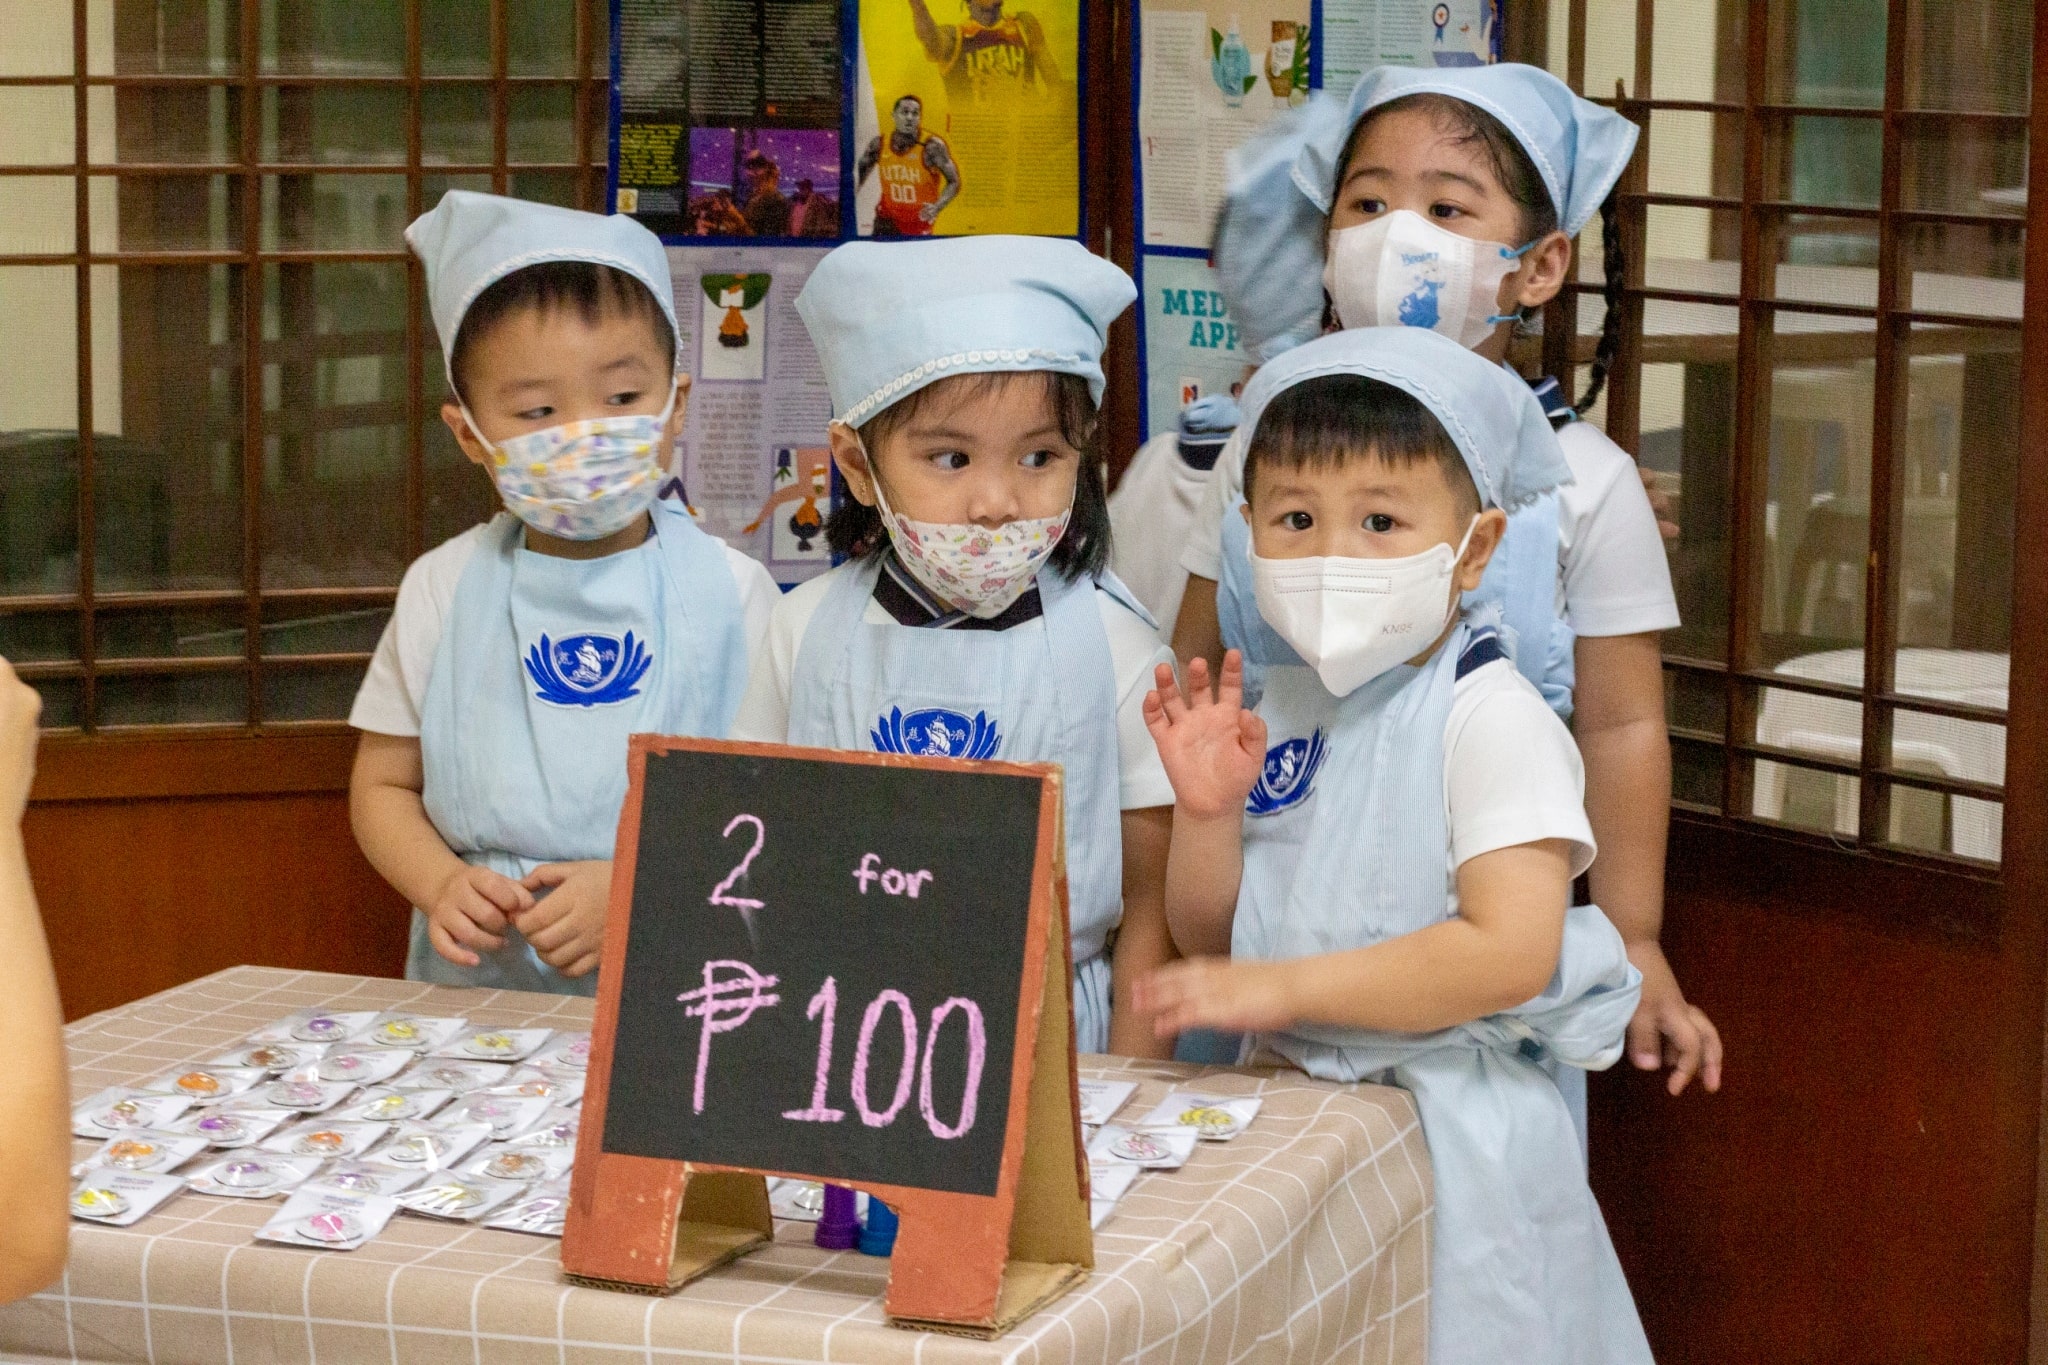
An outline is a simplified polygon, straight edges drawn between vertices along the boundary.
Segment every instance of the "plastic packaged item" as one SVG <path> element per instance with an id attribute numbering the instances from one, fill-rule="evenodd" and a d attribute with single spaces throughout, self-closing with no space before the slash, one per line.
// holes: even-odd
<path id="1" fill-rule="evenodd" d="M 406 1170 L 356 1160 L 337 1160 L 332 1162 L 319 1174 L 318 1183 L 338 1190 L 383 1195 L 395 1195 L 413 1187 L 428 1175 L 426 1171 Z"/>
<path id="2" fill-rule="evenodd" d="M 460 1168 L 462 1173 L 494 1179 L 526 1182 L 558 1178 L 567 1174 L 573 1162 L 574 1152 L 569 1148 L 521 1148 L 491 1143 L 469 1158 Z"/>
<path id="3" fill-rule="evenodd" d="M 1229 1140 L 1245 1130 L 1259 1112 L 1262 1100 L 1250 1096 L 1231 1097 L 1175 1090 L 1139 1122 L 1139 1126 L 1147 1128 L 1183 1127 L 1193 1129 L 1201 1139 L 1211 1141 Z"/>
<path id="4" fill-rule="evenodd" d="M 259 1240 L 336 1250 L 353 1250 L 380 1232 L 398 1210 L 393 1197 L 335 1189 L 313 1180 L 292 1193 L 283 1206 L 255 1235 Z"/>
<path id="5" fill-rule="evenodd" d="M 1189 1128 L 1130 1129 L 1115 1125 L 1104 1125 L 1089 1144 L 1088 1151 L 1091 1160 L 1106 1162 L 1114 1161 L 1149 1169 L 1176 1169 L 1185 1163 L 1192 1154 L 1198 1138 L 1196 1132 Z"/>
<path id="6" fill-rule="evenodd" d="M 371 1046 L 395 1048 L 417 1052 L 430 1052 L 443 1046 L 467 1028 L 467 1019 L 419 1015 L 403 1011 L 390 1011 L 379 1015 L 362 1036 L 361 1041 Z"/>
<path id="7" fill-rule="evenodd" d="M 253 1089 L 268 1079 L 269 1073 L 261 1067 L 206 1067 L 194 1066 L 179 1069 L 146 1082 L 143 1088 L 151 1092 L 180 1095 L 199 1103 L 210 1103 L 230 1098 Z"/>
<path id="8" fill-rule="evenodd" d="M 167 1131 L 203 1139 L 210 1147 L 228 1149 L 255 1145 L 284 1123 L 298 1117 L 295 1111 L 275 1109 L 251 1110 L 213 1108 L 186 1116 L 168 1127 Z"/>
<path id="9" fill-rule="evenodd" d="M 284 1079 L 317 1083 L 342 1083 L 358 1086 L 376 1085 L 389 1080 L 408 1066 L 412 1055 L 401 1049 L 367 1047 L 359 1043 L 334 1048 L 320 1059 L 284 1073 Z"/>
<path id="10" fill-rule="evenodd" d="M 192 1101 L 185 1096 L 163 1094 L 130 1087 L 114 1087 L 102 1091 L 80 1104 L 73 1112 L 72 1131 L 75 1136 L 86 1138 L 105 1138 L 140 1129 L 167 1128 L 191 1107 Z"/>
<path id="11" fill-rule="evenodd" d="M 362 1160 L 370 1164 L 409 1171 L 438 1171 L 452 1167 L 490 1137 L 490 1128 L 484 1124 L 455 1125 L 443 1128 L 417 1123 L 402 1123 L 384 1145 Z"/>
<path id="12" fill-rule="evenodd" d="M 503 1145 L 524 1148 L 575 1148 L 581 1115 L 577 1109 L 557 1105 L 551 1107 L 533 1124 L 515 1136 L 503 1140 Z"/>
<path id="13" fill-rule="evenodd" d="M 396 1197 L 398 1204 L 409 1211 L 452 1221 L 473 1222 L 526 1193 L 528 1186 L 522 1182 L 494 1180 L 486 1177 L 459 1176 L 434 1179 Z"/>
<path id="14" fill-rule="evenodd" d="M 482 1226 L 554 1237 L 562 1237 L 569 1201 L 569 1183 L 565 1180 L 543 1182 L 529 1187 L 524 1195 L 500 1207 L 482 1220 Z"/>
<path id="15" fill-rule="evenodd" d="M 1134 1182 L 1141 1170 L 1139 1166 L 1120 1161 L 1098 1161 L 1091 1159 L 1090 1164 L 1091 1199 L 1090 1203 L 1091 1227 L 1099 1228 Z"/>
<path id="16" fill-rule="evenodd" d="M 174 1175 L 100 1169 L 87 1172 L 73 1188 L 69 1207 L 74 1218 L 113 1226 L 128 1226 L 138 1221 L 186 1186 L 184 1178 Z"/>
<path id="17" fill-rule="evenodd" d="M 251 1045 L 267 1043 L 301 1043 L 332 1044 L 350 1040 L 365 1031 L 378 1016 L 377 1011 L 332 1011 L 321 1009 L 309 1009 L 295 1012 L 248 1035 L 244 1042 Z"/>
<path id="18" fill-rule="evenodd" d="M 189 1178 L 194 1192 L 222 1197 L 269 1198 L 285 1193 L 301 1185 L 319 1171 L 324 1162 L 322 1158 L 296 1157 L 266 1152 L 236 1153 L 193 1170 Z"/>
<path id="19" fill-rule="evenodd" d="M 156 1130 L 138 1130 L 123 1136 L 112 1138 L 85 1161 L 84 1167 L 153 1173 L 167 1173 L 205 1150 L 208 1144 L 202 1139 Z"/>
<path id="20" fill-rule="evenodd" d="M 551 1039 L 531 1060 L 535 1065 L 560 1066 L 580 1071 L 588 1068 L 592 1040 L 589 1032 L 558 1032 Z"/>
<path id="21" fill-rule="evenodd" d="M 587 1086 L 585 1073 L 557 1069 L 553 1071 L 533 1066 L 523 1066 L 514 1070 L 503 1084 L 486 1087 L 480 1093 L 545 1098 L 555 1104 L 567 1106 L 580 1102 Z"/>
<path id="22" fill-rule="evenodd" d="M 1087 1080 L 1079 1081 L 1079 1105 L 1081 1122 L 1098 1126 L 1109 1122 L 1136 1090 L 1136 1083 Z"/>
<path id="23" fill-rule="evenodd" d="M 435 1116 L 432 1121 L 436 1126 L 481 1123 L 489 1125 L 493 1138 L 504 1139 L 523 1133 L 537 1125 L 553 1106 L 547 1098 L 487 1093 L 476 1093 L 459 1099 Z"/>
<path id="24" fill-rule="evenodd" d="M 506 1084 L 514 1069 L 510 1064 L 426 1058 L 390 1082 L 392 1087 L 407 1089 L 444 1089 L 459 1095 Z"/>
<path id="25" fill-rule="evenodd" d="M 408 1090 L 384 1087 L 367 1090 L 334 1113 L 336 1120 L 363 1122 L 390 1122 L 424 1119 L 445 1106 L 455 1096 L 451 1090 Z"/>
<path id="26" fill-rule="evenodd" d="M 322 1159 L 353 1158 L 366 1152 L 390 1134 L 393 1124 L 386 1122 L 349 1122 L 322 1118 L 302 1123 L 268 1138 L 260 1144 L 263 1150 Z"/>
<path id="27" fill-rule="evenodd" d="M 311 1081 L 277 1080 L 252 1093 L 266 1106 L 306 1113 L 321 1113 L 333 1107 L 351 1095 L 357 1087 L 351 1083 L 330 1083 Z"/>
<path id="28" fill-rule="evenodd" d="M 546 1045 L 553 1031 L 545 1028 L 504 1028 L 498 1029 L 469 1030 L 434 1051 L 433 1056 L 504 1062 L 515 1062 L 527 1058 Z"/>
<path id="29" fill-rule="evenodd" d="M 209 1065 L 258 1068 L 272 1074 L 277 1074 L 318 1061 L 329 1049 L 325 1043 L 281 1042 L 265 1042 L 244 1045 L 213 1059 Z"/>

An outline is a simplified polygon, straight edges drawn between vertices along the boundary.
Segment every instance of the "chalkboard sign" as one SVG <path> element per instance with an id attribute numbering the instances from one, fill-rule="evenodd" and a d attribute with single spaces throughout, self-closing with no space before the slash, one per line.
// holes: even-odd
<path id="1" fill-rule="evenodd" d="M 994 1196 L 1002 1162 L 1010 1086 L 1008 1039 L 1015 1037 L 1036 850 L 1040 781 L 1013 774 L 861 765 L 749 753 L 683 752 L 647 758 L 637 871 L 603 1145 L 610 1152 Z"/>
<path id="2" fill-rule="evenodd" d="M 763 1242 L 773 1232 L 759 1171 L 852 1184 L 887 1200 L 902 1217 L 886 1304 L 893 1321 L 980 1333 L 997 1332 L 1071 1283 L 1092 1263 L 1085 1164 L 1079 1142 L 1058 768 L 635 735 L 614 868 L 590 1069 L 563 1249 L 563 1268 L 574 1281 L 662 1293 Z"/>

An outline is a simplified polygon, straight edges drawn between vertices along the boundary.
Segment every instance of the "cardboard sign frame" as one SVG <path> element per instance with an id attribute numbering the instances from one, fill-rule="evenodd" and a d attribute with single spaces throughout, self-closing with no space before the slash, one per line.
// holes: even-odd
<path id="1" fill-rule="evenodd" d="M 768 1241 L 774 1234 L 765 1176 L 819 1177 L 803 1171 L 756 1171 L 607 1152 L 602 1145 L 625 970 L 648 756 L 690 751 L 1024 777 L 1040 784 L 1040 801 L 1002 1165 L 996 1195 L 972 1195 L 861 1181 L 846 1182 L 888 1202 L 901 1217 L 884 1306 L 893 1325 L 979 1336 L 996 1336 L 1068 1288 L 1094 1266 L 1087 1163 L 1080 1135 L 1068 920 L 1061 770 L 1056 765 L 939 759 L 641 734 L 629 744 L 629 791 L 620 816 L 606 929 L 611 951 L 601 964 L 588 1081 L 562 1249 L 563 1271 L 577 1284 L 664 1295 Z"/>

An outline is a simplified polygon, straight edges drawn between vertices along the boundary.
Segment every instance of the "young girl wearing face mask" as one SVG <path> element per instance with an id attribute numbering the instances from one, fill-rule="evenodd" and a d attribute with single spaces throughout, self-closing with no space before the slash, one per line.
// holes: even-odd
<path id="1" fill-rule="evenodd" d="M 407 977 L 445 983 L 592 995 L 601 952 L 614 832 L 626 785 L 626 737 L 635 730 L 723 737 L 738 703 L 751 654 L 779 594 L 764 568 L 701 532 L 680 506 L 655 501 L 682 418 L 689 379 L 676 371 L 676 323 L 665 249 L 636 222 L 454 190 L 406 233 L 424 266 L 432 314 L 446 351 L 450 395 L 441 414 L 467 458 L 489 470 L 507 512 L 432 549 L 410 567 L 349 719 L 363 733 L 350 788 L 353 827 L 369 861 L 416 908 Z"/>
<path id="2" fill-rule="evenodd" d="M 1592 876 L 1592 895 L 1617 922 L 1645 979 L 1643 1006 L 1631 1030 L 1630 1059 L 1647 1070 L 1668 1063 L 1673 1094 L 1697 1073 L 1710 1091 L 1720 1084 L 1721 1042 L 1708 1017 L 1687 1002 L 1659 946 L 1670 765 L 1658 634 L 1679 620 L 1656 520 L 1632 460 L 1591 423 L 1575 419 L 1595 402 L 1618 347 L 1624 267 L 1613 191 L 1636 145 L 1637 129 L 1537 68 L 1508 64 L 1468 69 L 1379 68 L 1362 78 L 1348 100 L 1317 100 L 1281 120 L 1239 156 L 1215 256 L 1233 315 L 1261 360 L 1332 327 L 1404 326 L 1435 331 L 1500 364 L 1518 319 L 1555 297 L 1571 267 L 1571 242 L 1598 212 L 1603 223 L 1608 306 L 1587 392 L 1574 407 L 1549 379 L 1536 390 L 1555 424 L 1572 476 L 1556 493 L 1518 511 L 1476 597 L 1500 605 L 1517 665 L 1572 724 L 1587 767 L 1588 810 L 1605 854 Z M 1234 515 L 1242 469 L 1242 444 L 1225 450 L 1182 559 L 1191 574 L 1174 643 L 1183 656 L 1218 660 L 1226 642 L 1245 648 L 1252 664 L 1287 656 L 1253 610 L 1241 529 Z"/>
<path id="3" fill-rule="evenodd" d="M 1564 461 L 1537 401 L 1517 378 L 1439 335 L 1371 328 L 1325 336 L 1265 365 L 1245 390 L 1246 506 L 1256 609 L 1302 662 L 1269 666 L 1255 710 L 1244 710 L 1241 656 L 1227 653 L 1213 698 L 1206 661 L 1190 662 L 1185 699 L 1163 666 L 1145 712 L 1175 790 L 1166 913 L 1186 961 L 1166 965 L 1139 982 L 1138 1003 L 1163 1031 L 1197 1027 L 1249 1031 L 1253 1063 L 1291 1065 L 1327 1081 L 1393 1083 L 1414 1093 L 1434 1166 L 1430 1340 L 1431 1365 L 1636 1365 L 1652 1358 L 1584 1170 L 1567 1106 L 1544 1065 L 1602 1068 L 1617 1059 L 1641 982 L 1613 925 L 1593 906 L 1570 907 L 1570 884 L 1594 859 L 1577 754 L 1567 730 L 1505 656 L 1496 604 L 1462 607 L 1499 548 L 1507 516 L 1565 477 Z"/>
<path id="4" fill-rule="evenodd" d="M 836 414 L 828 436 L 850 498 L 831 513 L 826 536 L 846 562 L 780 601 L 733 731 L 741 739 L 970 759 L 1059 762 L 1063 767 L 1077 1043 L 1082 1051 L 1161 1056 L 1171 1048 L 1130 1008 L 1130 980 L 1171 956 L 1160 899 L 1172 794 L 1142 717 L 1154 665 L 1169 657 L 1145 611 L 1107 569 L 1110 533 L 1094 433 L 1107 328 L 1136 295 L 1123 272 L 1073 242 L 1015 236 L 840 246 L 817 266 L 796 303 L 819 355 Z"/>

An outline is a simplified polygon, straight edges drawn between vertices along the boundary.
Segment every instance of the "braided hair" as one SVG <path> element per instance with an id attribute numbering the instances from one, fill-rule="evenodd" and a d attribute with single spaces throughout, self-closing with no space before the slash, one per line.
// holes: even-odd
<path id="1" fill-rule="evenodd" d="M 1622 297 L 1626 273 L 1626 257 L 1619 220 L 1618 191 L 1611 191 L 1598 209 L 1602 226 L 1604 283 L 1603 288 L 1604 311 L 1600 339 L 1596 347 L 1587 391 L 1573 409 L 1582 415 L 1589 411 L 1600 397 L 1620 348 L 1623 318 Z"/>

